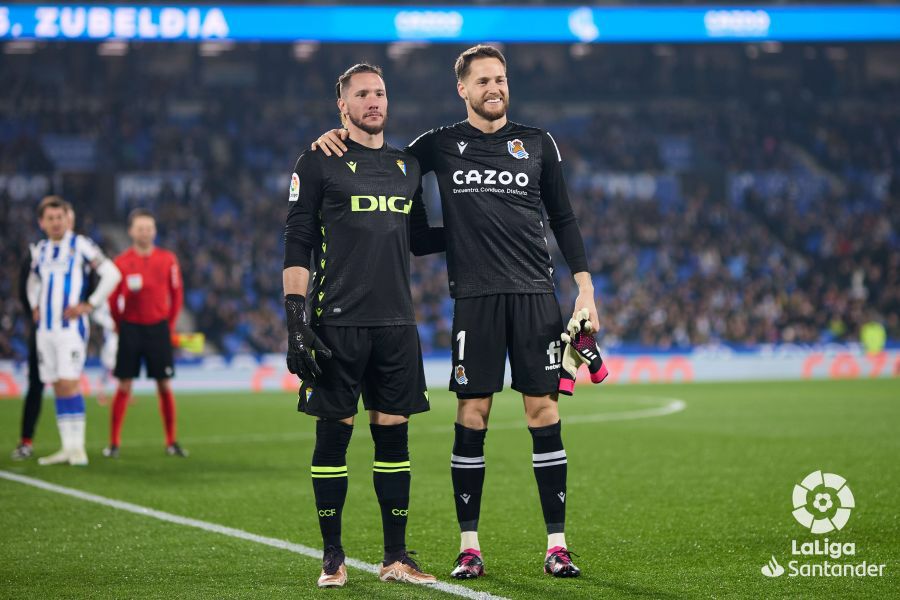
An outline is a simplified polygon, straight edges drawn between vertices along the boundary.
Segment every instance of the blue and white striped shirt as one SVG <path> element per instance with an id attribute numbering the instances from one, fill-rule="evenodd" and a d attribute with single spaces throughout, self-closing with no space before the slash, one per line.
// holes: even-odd
<path id="1" fill-rule="evenodd" d="M 81 235 L 68 232 L 58 243 L 45 238 L 31 247 L 32 271 L 40 280 L 40 291 L 38 299 L 39 316 L 38 331 L 57 331 L 77 327 L 81 335 L 86 338 L 87 332 L 88 316 L 84 315 L 77 319 L 65 319 L 63 313 L 68 307 L 77 305 L 85 300 L 88 285 L 87 270 L 100 264 L 105 258 L 102 252 L 94 242 Z"/>

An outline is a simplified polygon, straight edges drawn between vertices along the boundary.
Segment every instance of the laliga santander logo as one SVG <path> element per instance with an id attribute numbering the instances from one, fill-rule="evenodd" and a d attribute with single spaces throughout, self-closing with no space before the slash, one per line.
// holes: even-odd
<path id="1" fill-rule="evenodd" d="M 792 540 L 789 560 L 784 567 L 778 563 L 774 555 L 761 569 L 762 574 L 769 578 L 776 578 L 786 574 L 789 578 L 800 577 L 882 577 L 887 564 L 864 560 L 860 562 L 845 562 L 855 560 L 857 549 L 854 541 L 832 541 L 825 537 L 803 542 Z M 792 513 L 795 519 L 813 534 L 822 534 L 843 529 L 848 521 L 852 510 L 855 506 L 855 499 L 845 479 L 839 475 L 816 470 L 809 474 L 798 484 L 794 486 L 792 497 L 794 509 Z"/>
<path id="2" fill-rule="evenodd" d="M 806 476 L 800 484 L 794 486 L 792 498 L 794 510 L 792 514 L 796 520 L 814 534 L 822 534 L 841 529 L 845 526 L 855 505 L 854 497 L 844 478 L 836 474 L 816 471 Z"/>

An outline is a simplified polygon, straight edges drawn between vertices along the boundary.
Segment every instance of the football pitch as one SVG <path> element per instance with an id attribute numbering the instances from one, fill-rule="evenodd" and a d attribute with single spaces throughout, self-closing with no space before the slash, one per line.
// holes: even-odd
<path id="1" fill-rule="evenodd" d="M 900 380 L 853 381 L 603 386 L 579 386 L 574 397 L 561 400 L 564 443 L 568 453 L 567 540 L 583 573 L 579 579 L 554 580 L 541 572 L 546 539 L 531 463 L 531 440 L 525 428 L 520 396 L 508 391 L 496 396 L 486 443 L 487 470 L 480 533 L 488 575 L 474 582 L 456 582 L 447 577 L 459 548 L 449 469 L 456 401 L 447 391 L 431 390 L 432 412 L 413 417 L 411 428 L 412 493 L 407 541 L 423 568 L 445 583 L 508 598 L 897 597 L 900 559 Z M 189 459 L 165 457 L 156 397 L 139 396 L 127 414 L 120 460 L 100 457 L 108 432 L 108 409 L 88 401 L 88 468 L 40 467 L 33 461 L 15 464 L 7 455 L 17 438 L 21 403 L 0 401 L 3 446 L 0 458 L 0 598 L 366 598 L 453 598 L 454 588 L 439 590 L 380 582 L 372 573 L 350 567 L 347 588 L 322 592 L 314 587 L 321 562 L 291 549 L 321 547 L 309 475 L 314 419 L 296 412 L 296 395 L 286 393 L 181 395 L 178 400 L 180 442 L 192 452 Z M 357 423 L 348 456 L 349 494 L 344 513 L 344 547 L 348 556 L 370 565 L 381 559 L 381 522 L 371 482 L 372 443 L 364 414 Z M 794 485 L 816 469 L 844 476 L 856 500 L 846 527 L 824 536 L 812 534 L 792 517 Z M 773 557 L 787 569 L 790 561 L 884 564 L 883 576 L 765 577 L 760 570 Z M 33 479 L 225 528 L 217 531 L 159 519 L 159 513 L 132 512 L 34 485 Z M 854 556 L 791 556 L 792 544 L 825 540 L 854 544 Z M 35 447 L 39 457 L 57 449 L 52 398 L 46 398 Z M 283 548 L 235 536 L 233 529 L 283 542 Z"/>

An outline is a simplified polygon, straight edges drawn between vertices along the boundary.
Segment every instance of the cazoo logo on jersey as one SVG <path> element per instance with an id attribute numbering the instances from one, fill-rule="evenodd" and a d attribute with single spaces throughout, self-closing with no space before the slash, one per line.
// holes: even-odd
<path id="1" fill-rule="evenodd" d="M 458 170 L 453 173 L 453 181 L 458 185 L 468 185 L 472 184 L 487 185 L 509 185 L 514 183 L 520 187 L 527 187 L 529 183 L 529 178 L 527 173 L 521 172 L 514 174 L 508 171 L 499 171 L 487 169 L 481 171 L 473 169 L 468 171 Z"/>

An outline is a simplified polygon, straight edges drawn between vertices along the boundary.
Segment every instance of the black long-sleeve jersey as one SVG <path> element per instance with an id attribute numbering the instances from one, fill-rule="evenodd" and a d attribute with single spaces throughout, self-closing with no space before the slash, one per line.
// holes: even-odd
<path id="1" fill-rule="evenodd" d="M 381 149 L 371 149 L 347 139 L 348 152 L 342 157 L 327 157 L 321 152 L 305 151 L 297 161 L 292 177 L 285 231 L 285 267 L 300 266 L 310 269 L 312 282 L 308 304 L 313 322 L 329 325 L 375 326 L 415 324 L 409 281 L 409 252 L 419 255 L 444 251 L 443 228 L 429 228 L 421 193 L 421 170 L 415 157 L 386 144 Z"/>
<path id="2" fill-rule="evenodd" d="M 30 323 L 32 308 L 29 301 L 27 290 L 27 282 L 31 271 L 32 261 L 32 257 L 30 249 L 23 257 L 20 263 L 20 268 L 18 276 L 19 292 L 19 300 Z"/>
<path id="3" fill-rule="evenodd" d="M 432 130 L 420 136 L 406 150 L 418 159 L 423 173 L 435 171 L 440 191 L 444 224 L 447 231 L 447 259 L 451 297 L 460 298 L 506 293 L 544 293 L 553 291 L 552 266 L 545 234 L 542 208 L 546 210 L 548 221 L 572 273 L 588 270 L 584 246 L 570 203 L 561 167 L 561 157 L 552 136 L 540 129 L 510 122 L 493 134 L 486 134 L 464 121 L 453 125 Z"/>

